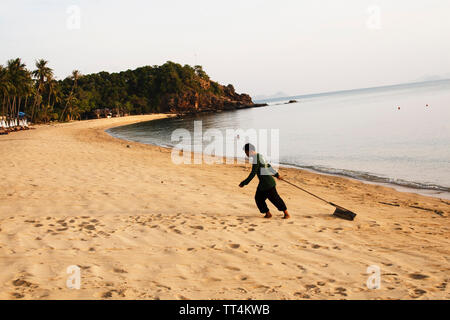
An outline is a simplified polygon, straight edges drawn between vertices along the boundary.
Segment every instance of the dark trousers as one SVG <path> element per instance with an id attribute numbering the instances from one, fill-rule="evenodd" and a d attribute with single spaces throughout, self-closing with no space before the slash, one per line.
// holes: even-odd
<path id="1" fill-rule="evenodd" d="M 279 195 L 276 189 L 276 187 L 271 188 L 271 189 L 263 191 L 259 190 L 259 189 L 256 191 L 255 198 L 256 203 L 260 212 L 265 214 L 265 213 L 269 212 L 269 208 L 268 208 L 266 203 L 266 199 L 268 199 L 276 206 L 279 211 L 283 211 L 287 210 L 286 206 L 284 202 Z"/>

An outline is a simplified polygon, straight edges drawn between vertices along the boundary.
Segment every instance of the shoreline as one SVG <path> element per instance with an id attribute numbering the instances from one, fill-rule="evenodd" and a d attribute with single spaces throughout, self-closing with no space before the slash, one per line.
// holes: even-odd
<path id="1" fill-rule="evenodd" d="M 352 222 L 332 217 L 332 207 L 280 181 L 276 186 L 287 205 L 292 219 L 284 221 L 269 203 L 274 217 L 269 220 L 262 218 L 254 203 L 255 181 L 243 189 L 237 186 L 250 172 L 250 164 L 226 165 L 176 165 L 172 163 L 170 149 L 122 140 L 105 133 L 106 128 L 168 116 L 154 115 L 92 120 L 39 126 L 36 130 L 27 130 L 0 137 L 0 146 L 9 152 L 2 154 L 0 192 L 0 299 L 322 299 L 449 299 L 450 204 L 439 199 L 415 194 L 398 192 L 390 188 L 284 167 L 280 172 L 286 179 L 357 213 L 356 219 Z M 373 264 L 381 268 L 381 288 L 376 290 L 367 289 L 367 268 Z M 77 265 L 82 273 L 80 290 L 67 288 L 67 267 Z"/>
<path id="2" fill-rule="evenodd" d="M 445 200 L 450 200 L 450 192 L 442 190 L 422 188 L 418 187 L 414 187 L 408 186 L 393 182 L 382 182 L 367 180 L 343 174 L 335 173 L 325 172 L 311 168 L 288 164 L 279 164 L 279 168 L 288 168 L 303 171 L 307 171 L 316 174 L 335 177 L 340 177 L 355 181 L 358 181 L 367 184 L 376 185 L 391 188 L 398 192 L 411 193 L 435 198 Z M 133 123 L 129 124 L 110 127 L 104 130 L 107 134 L 115 138 L 131 142 L 140 143 L 146 145 L 154 146 L 171 150 L 173 149 L 173 147 L 162 145 L 150 143 L 145 143 L 137 141 L 127 139 L 118 135 L 114 135 L 114 133 L 108 132 L 108 130 L 129 125 L 133 125 Z M 236 156 L 234 159 L 225 156 L 224 159 L 228 158 L 232 160 L 236 163 Z M 201 152 L 202 156 L 208 155 Z"/>
<path id="3" fill-rule="evenodd" d="M 407 193 L 412 193 L 424 196 L 440 199 L 446 200 L 450 200 L 450 192 L 443 191 L 434 189 L 426 189 L 417 187 L 417 188 L 405 186 L 400 184 L 384 182 L 379 182 L 361 179 L 356 178 L 342 174 L 335 173 L 337 174 L 322 172 L 317 170 L 300 167 L 295 166 L 291 165 L 281 165 L 279 166 L 291 167 L 295 169 L 303 170 L 311 172 L 317 174 L 321 175 L 325 175 L 337 177 L 342 177 L 347 179 L 356 181 L 361 182 L 367 184 L 381 186 L 394 189 L 395 191 Z"/>

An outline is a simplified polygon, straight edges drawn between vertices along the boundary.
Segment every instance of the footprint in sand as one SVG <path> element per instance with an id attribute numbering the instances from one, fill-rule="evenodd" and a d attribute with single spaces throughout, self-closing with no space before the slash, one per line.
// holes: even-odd
<path id="1" fill-rule="evenodd" d="M 247 290 L 243 288 L 236 288 L 237 291 L 244 294 L 247 293 Z"/>
<path id="2" fill-rule="evenodd" d="M 320 288 L 313 284 L 309 284 L 311 285 L 305 285 L 306 290 L 310 293 L 319 294 L 321 292 Z"/>
<path id="3" fill-rule="evenodd" d="M 14 298 L 19 299 L 23 298 L 24 296 L 23 294 L 16 292 L 15 292 L 11 294 Z"/>
<path id="4" fill-rule="evenodd" d="M 297 265 L 297 266 L 301 271 L 306 272 L 306 269 L 301 265 Z"/>
<path id="5" fill-rule="evenodd" d="M 120 268 L 113 268 L 113 271 L 116 273 L 123 273 L 121 274 L 125 273 L 129 273 L 125 270 Z"/>
<path id="6" fill-rule="evenodd" d="M 346 294 L 347 289 L 342 287 L 339 287 L 335 288 L 335 294 L 338 294 L 343 296 L 347 296 L 347 292 Z"/>
<path id="7" fill-rule="evenodd" d="M 319 286 L 325 286 L 326 283 L 321 281 L 318 281 L 317 284 Z"/>
<path id="8" fill-rule="evenodd" d="M 421 280 L 429 278 L 429 276 L 418 273 L 412 273 L 414 274 L 410 274 L 409 277 L 416 280 Z"/>
<path id="9" fill-rule="evenodd" d="M 101 295 L 102 298 L 110 298 L 114 296 L 112 295 L 116 295 L 123 298 L 124 296 L 125 298 L 125 293 L 124 295 L 125 290 L 123 289 L 115 290 L 117 289 L 113 289 L 111 290 L 106 292 Z"/>
<path id="10" fill-rule="evenodd" d="M 303 299 L 310 299 L 310 296 L 307 294 L 306 294 L 299 292 L 295 292 L 294 295 L 295 297 Z"/>
<path id="11" fill-rule="evenodd" d="M 409 296 L 412 298 L 419 298 L 428 292 L 422 289 L 416 288 L 412 291 L 414 292 L 410 292 Z"/>
<path id="12" fill-rule="evenodd" d="M 447 282 L 445 281 L 440 284 L 441 285 L 436 286 L 436 288 L 442 290 L 440 291 L 445 291 L 447 287 Z"/>
<path id="13" fill-rule="evenodd" d="M 248 276 L 243 275 L 239 275 L 235 277 L 237 280 L 244 281 L 248 280 Z"/>
<path id="14" fill-rule="evenodd" d="M 230 266 L 226 266 L 225 268 L 232 271 L 240 271 L 241 269 L 237 267 Z"/>
<path id="15" fill-rule="evenodd" d="M 25 297 L 26 292 L 27 293 L 33 293 L 38 287 L 38 285 L 32 283 L 21 278 L 12 281 L 12 283 L 15 288 L 16 292 L 10 294 L 15 298 L 18 299 Z"/>
<path id="16" fill-rule="evenodd" d="M 18 278 L 20 279 L 17 279 L 12 282 L 14 286 L 18 287 L 22 286 L 25 287 L 32 287 L 33 285 L 33 284 L 25 280 Z"/>

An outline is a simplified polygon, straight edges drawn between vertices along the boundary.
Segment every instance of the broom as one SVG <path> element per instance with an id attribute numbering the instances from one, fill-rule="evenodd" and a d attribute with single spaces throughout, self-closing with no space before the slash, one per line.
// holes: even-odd
<path id="1" fill-rule="evenodd" d="M 328 204 L 336 208 L 333 214 L 333 215 L 339 218 L 351 221 L 353 221 L 356 216 L 356 214 L 351 211 L 333 203 L 321 198 L 321 197 L 317 196 L 306 190 L 288 181 L 284 180 L 283 181 L 303 191 Z"/>

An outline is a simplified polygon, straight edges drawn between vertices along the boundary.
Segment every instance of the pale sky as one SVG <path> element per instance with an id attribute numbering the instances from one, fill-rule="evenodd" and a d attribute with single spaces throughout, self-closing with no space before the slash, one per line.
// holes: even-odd
<path id="1" fill-rule="evenodd" d="M 22 57 L 28 68 L 33 69 L 35 60 L 41 58 L 48 59 L 58 78 L 64 78 L 75 68 L 85 74 L 102 71 L 115 72 L 147 65 L 161 64 L 168 60 L 184 64 L 201 64 L 212 79 L 224 84 L 232 83 L 238 91 L 256 95 L 268 95 L 281 91 L 289 95 L 295 95 L 401 83 L 436 78 L 450 78 L 450 0 L 269 0 L 189 0 L 142 1 L 134 0 L 121 1 L 115 0 L 0 0 L 0 64 L 5 64 L 8 59 Z M 77 29 L 76 11 L 69 8 L 74 5 L 80 9 L 79 29 Z"/>

